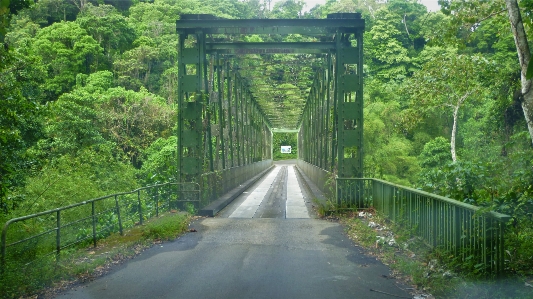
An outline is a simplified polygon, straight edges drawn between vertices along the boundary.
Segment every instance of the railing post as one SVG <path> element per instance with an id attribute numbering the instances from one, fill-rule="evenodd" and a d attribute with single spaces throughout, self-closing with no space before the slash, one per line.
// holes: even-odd
<path id="1" fill-rule="evenodd" d="M 139 222 L 141 226 L 143 223 L 142 206 L 141 201 L 140 190 L 137 191 L 138 199 L 139 215 L 140 220 Z"/>
<path id="2" fill-rule="evenodd" d="M 61 229 L 60 210 L 58 209 L 56 213 L 56 261 L 59 260 L 60 255 L 61 243 L 60 237 Z"/>
<path id="3" fill-rule="evenodd" d="M 91 202 L 92 214 L 92 224 L 93 240 L 93 244 L 96 249 L 96 226 L 95 209 L 95 202 L 93 201 Z"/>
<path id="4" fill-rule="evenodd" d="M 155 200 L 156 208 L 156 217 L 160 216 L 159 215 L 159 203 L 158 205 L 159 199 L 159 186 L 157 186 L 156 189 L 156 202 Z"/>
<path id="5" fill-rule="evenodd" d="M 505 248 L 504 240 L 506 225 L 504 222 L 498 221 L 498 245 L 497 243 L 498 251 L 497 272 L 499 276 L 502 273 L 504 268 Z"/>
<path id="6" fill-rule="evenodd" d="M 120 210 L 120 208 L 118 200 L 118 196 L 116 194 L 115 197 L 115 201 L 117 214 L 119 225 L 120 236 L 121 235 L 123 235 L 123 229 L 121 217 Z"/>
<path id="7" fill-rule="evenodd" d="M 168 204 L 168 208 L 170 212 L 171 210 L 171 192 L 172 194 L 171 190 L 172 184 L 170 183 L 168 183 L 167 198 Z"/>
<path id="8" fill-rule="evenodd" d="M 429 213 L 431 218 L 431 223 L 432 227 L 431 230 L 433 247 L 436 248 L 439 244 L 437 237 L 437 227 L 438 223 L 437 218 L 437 211 L 435 200 L 431 200 L 430 203 L 430 209 Z"/>
<path id="9" fill-rule="evenodd" d="M 201 192 L 200 187 L 201 186 L 197 185 L 197 200 L 200 206 L 200 204 Z"/>
<path id="10" fill-rule="evenodd" d="M 4 225 L 4 226 L 1 237 L 1 250 L 0 248 L 1 256 L 0 273 L 4 274 L 3 273 L 6 266 L 5 262 L 6 256 L 6 238 L 9 222 Z"/>

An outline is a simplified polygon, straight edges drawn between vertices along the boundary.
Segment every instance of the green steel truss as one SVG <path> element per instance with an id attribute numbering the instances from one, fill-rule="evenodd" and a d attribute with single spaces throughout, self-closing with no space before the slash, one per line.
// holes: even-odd
<path id="1" fill-rule="evenodd" d="M 175 25 L 179 36 L 178 83 L 178 180 L 183 182 L 196 181 L 201 174 L 249 165 L 255 162 L 271 159 L 272 150 L 271 146 L 272 134 L 271 115 L 258 103 L 258 99 L 265 100 L 266 94 L 252 92 L 250 78 L 242 77 L 236 62 L 240 55 L 294 54 L 304 53 L 322 56 L 324 67 L 317 71 L 313 85 L 309 90 L 307 102 L 296 127 L 282 130 L 299 130 L 299 158 L 326 170 L 337 170 L 340 177 L 362 177 L 362 35 L 364 23 L 359 14 L 330 14 L 327 19 L 307 19 L 279 20 L 273 19 L 239 20 L 220 19 L 210 15 L 182 15 Z M 235 36 L 254 34 L 292 34 L 296 33 L 317 37 L 318 42 L 267 42 L 261 43 L 241 42 L 237 43 L 227 42 Z"/>
<path id="2" fill-rule="evenodd" d="M 363 66 L 362 62 L 363 54 L 363 37 L 362 30 L 356 32 L 344 33 L 339 31 L 335 35 L 335 51 L 327 55 L 324 67 L 316 73 L 300 123 L 299 138 L 299 147 L 300 159 L 326 170 L 336 173 L 338 177 L 363 177 Z"/>

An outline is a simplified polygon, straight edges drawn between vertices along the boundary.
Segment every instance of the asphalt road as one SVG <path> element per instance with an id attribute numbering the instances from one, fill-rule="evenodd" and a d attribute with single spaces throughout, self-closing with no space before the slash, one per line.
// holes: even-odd
<path id="1" fill-rule="evenodd" d="M 266 192 L 272 194 L 269 200 L 275 201 L 269 206 L 257 209 L 258 213 L 256 218 L 222 218 L 232 214 L 249 196 L 245 194 L 221 213 L 221 217 L 201 219 L 191 225 L 197 232 L 189 233 L 174 241 L 148 249 L 139 256 L 102 277 L 64 293 L 56 298 L 275 298 L 412 298 L 402 285 L 389 277 L 389 268 L 367 255 L 347 238 L 339 224 L 323 220 L 310 218 L 287 219 L 281 211 L 287 188 L 277 177 L 272 181 L 273 189 Z M 248 193 L 261 184 L 261 180 L 252 188 Z M 287 172 L 281 172 L 278 176 L 287 176 Z"/>

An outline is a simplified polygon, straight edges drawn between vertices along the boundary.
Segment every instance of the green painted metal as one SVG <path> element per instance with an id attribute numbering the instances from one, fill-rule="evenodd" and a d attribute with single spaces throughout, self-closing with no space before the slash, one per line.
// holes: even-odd
<path id="1" fill-rule="evenodd" d="M 96 248 L 98 237 L 118 230 L 122 235 L 124 227 L 131 227 L 142 222 L 150 217 L 158 214 L 160 209 L 169 210 L 177 208 L 178 204 L 191 203 L 199 205 L 201 194 L 200 184 L 194 183 L 165 183 L 145 187 L 127 192 L 113 194 L 42 212 L 12 219 L 6 222 L 3 227 L 0 240 L 0 251 L 1 269 L 11 268 L 10 263 L 16 263 L 26 266 L 39 259 L 43 259 L 54 254 L 58 259 L 62 250 L 83 242 L 91 241 Z M 35 250 L 35 255 L 25 256 L 28 260 L 22 260 L 21 252 L 30 249 Z M 106 220 L 112 218 L 118 218 L 118 227 L 113 226 Z M 33 223 L 38 223 L 39 231 L 29 230 L 24 230 L 23 227 L 33 227 Z M 182 193 L 181 199 L 172 199 L 178 193 Z M 158 200 L 162 198 L 167 199 L 167 204 L 163 204 Z M 85 236 L 79 234 L 84 231 L 88 231 Z"/>
<path id="2" fill-rule="evenodd" d="M 240 167 L 272 158 L 271 139 L 272 131 L 290 131 L 299 130 L 300 154 L 302 159 L 319 167 L 330 170 L 336 169 L 342 177 L 362 177 L 362 36 L 364 21 L 359 14 L 331 14 L 327 19 L 255 20 L 227 20 L 208 15 L 182 15 L 176 23 L 176 28 L 180 38 L 179 46 L 178 125 L 179 129 L 178 148 L 179 181 L 197 181 L 202 173 L 218 173 L 232 167 Z M 242 76 L 241 72 L 253 65 L 245 62 L 245 68 L 241 68 L 241 55 L 253 60 L 253 55 L 292 54 L 312 54 L 322 56 L 323 66 L 317 73 L 306 104 L 300 115 L 300 121 L 291 127 L 271 125 L 283 123 L 283 116 L 258 104 L 258 98 L 264 103 L 272 95 L 262 89 L 260 79 Z M 226 42 L 240 39 L 227 37 L 255 34 L 292 34 L 296 33 L 317 37 L 314 42 Z"/>
<path id="3" fill-rule="evenodd" d="M 337 199 L 344 205 L 365 208 L 372 207 L 389 219 L 403 226 L 410 231 L 419 236 L 431 247 L 440 249 L 450 253 L 464 262 L 483 265 L 477 268 L 487 274 L 498 274 L 504 272 L 505 256 L 505 242 L 504 237 L 506 224 L 512 217 L 494 212 L 480 212 L 481 208 L 441 196 L 375 179 L 341 178 L 336 178 L 337 189 Z"/>
<path id="4" fill-rule="evenodd" d="M 364 29 L 364 20 L 360 18 L 360 14 L 332 14 L 332 18 L 324 19 L 247 19 L 237 20 L 221 19 L 208 15 L 184 15 L 177 21 L 176 28 L 178 33 L 194 34 L 200 27 L 205 33 L 212 34 L 247 35 L 256 34 L 282 34 L 329 35 L 333 34 L 338 30 L 346 33 L 359 31 Z"/>
<path id="5" fill-rule="evenodd" d="M 335 35 L 335 52 L 327 56 L 325 66 L 317 72 L 300 123 L 300 159 L 329 171 L 335 172 L 341 177 L 363 177 L 363 55 L 363 44 L 362 30 L 348 33 L 338 30 Z"/>
<path id="6" fill-rule="evenodd" d="M 206 43 L 207 52 L 238 55 L 251 54 L 293 54 L 297 53 L 316 54 L 328 53 L 335 50 L 335 44 L 330 42 L 323 42 L 319 43 L 311 42 L 285 42 L 281 43 L 273 42 L 256 42 L 250 43 L 241 42 L 237 43 Z"/>

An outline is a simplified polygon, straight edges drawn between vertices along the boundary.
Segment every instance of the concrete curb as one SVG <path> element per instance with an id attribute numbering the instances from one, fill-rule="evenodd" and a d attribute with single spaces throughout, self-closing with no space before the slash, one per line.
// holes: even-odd
<path id="1" fill-rule="evenodd" d="M 217 213 L 225 207 L 252 185 L 261 178 L 275 166 L 273 165 L 268 168 L 260 173 L 222 196 L 221 197 L 199 211 L 198 214 L 200 216 L 214 217 Z"/>

